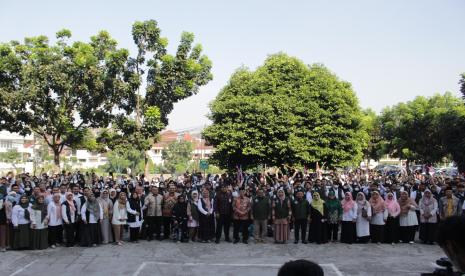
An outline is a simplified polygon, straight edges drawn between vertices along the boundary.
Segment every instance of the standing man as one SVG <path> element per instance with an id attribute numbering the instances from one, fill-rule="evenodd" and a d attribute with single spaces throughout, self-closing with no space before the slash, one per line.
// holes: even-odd
<path id="1" fill-rule="evenodd" d="M 162 210 L 164 234 L 163 239 L 168 239 L 170 236 L 171 230 L 172 214 L 172 210 L 177 201 L 176 189 L 174 185 L 170 185 L 168 191 L 168 193 L 164 195 L 163 201 Z"/>
<path id="2" fill-rule="evenodd" d="M 447 218 L 451 216 L 459 215 L 460 213 L 459 199 L 453 195 L 453 191 L 451 187 L 447 187 L 445 191 L 445 196 L 441 198 L 440 205 L 440 216 L 441 220 L 445 220 Z"/>
<path id="3" fill-rule="evenodd" d="M 239 231 L 243 232 L 242 233 L 242 241 L 244 244 L 248 244 L 248 229 L 249 211 L 251 210 L 251 206 L 250 199 L 245 196 L 245 191 L 242 186 L 239 191 L 239 197 L 236 198 L 234 202 L 233 208 L 234 216 L 233 214 L 234 222 L 234 243 L 239 243 Z"/>
<path id="4" fill-rule="evenodd" d="M 256 243 L 262 242 L 263 243 L 265 242 L 264 237 L 267 230 L 267 221 L 270 217 L 271 206 L 269 198 L 265 196 L 264 191 L 261 187 L 257 192 L 257 196 L 254 199 L 252 203 L 252 211 L 251 218 L 254 222 L 254 238 Z"/>
<path id="5" fill-rule="evenodd" d="M 294 229 L 295 239 L 294 243 L 297 244 L 299 240 L 299 232 L 301 232 L 301 237 L 302 243 L 307 244 L 307 242 L 305 238 L 306 236 L 307 225 L 310 218 L 311 209 L 308 201 L 304 199 L 304 195 L 303 191 L 299 191 L 296 195 L 296 199 L 292 203 L 292 211 L 294 223 Z"/>
<path id="6" fill-rule="evenodd" d="M 152 240 L 154 232 L 157 240 L 161 239 L 160 231 L 161 227 L 162 216 L 162 212 L 163 196 L 160 195 L 158 187 L 152 185 L 150 194 L 145 197 L 143 209 L 147 209 L 147 214 L 145 218 L 147 222 L 147 239 L 148 241 Z"/>
<path id="7" fill-rule="evenodd" d="M 228 190 L 226 184 L 222 184 L 220 192 L 216 194 L 214 201 L 214 210 L 216 218 L 216 236 L 215 243 L 219 243 L 220 241 L 222 230 L 224 231 L 225 241 L 230 242 L 229 233 L 230 226 L 231 222 L 232 210 L 232 195 Z"/>

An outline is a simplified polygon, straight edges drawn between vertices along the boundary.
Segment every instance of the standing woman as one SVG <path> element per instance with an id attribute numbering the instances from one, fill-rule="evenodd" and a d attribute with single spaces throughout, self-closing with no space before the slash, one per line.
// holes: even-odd
<path id="1" fill-rule="evenodd" d="M 388 215 L 388 211 L 385 207 L 385 203 L 378 191 L 373 191 L 371 197 L 369 201 L 372 211 L 372 216 L 370 222 L 370 227 L 371 239 L 372 243 L 381 243 L 384 239 L 384 230 Z"/>
<path id="2" fill-rule="evenodd" d="M 399 226 L 400 238 L 403 243 L 407 243 L 414 244 L 415 230 L 418 225 L 418 221 L 415 210 L 416 210 L 417 206 L 416 202 L 412 199 L 411 199 L 406 191 L 402 191 L 399 202 L 400 207 L 401 211 L 399 220 L 400 228 Z"/>
<path id="3" fill-rule="evenodd" d="M 210 198 L 210 192 L 205 188 L 202 192 L 202 197 L 198 205 L 199 215 L 199 231 L 198 235 L 201 242 L 209 242 L 214 239 L 215 233 L 215 225 L 213 213 L 213 199 Z"/>
<path id="4" fill-rule="evenodd" d="M 86 247 L 91 246 L 95 246 L 101 243 L 100 221 L 103 217 L 103 212 L 102 208 L 99 203 L 96 199 L 94 194 L 92 192 L 88 197 L 86 202 L 83 205 L 81 209 L 81 213 L 83 224 L 82 232 L 83 234 L 80 239 L 81 245 Z"/>
<path id="5" fill-rule="evenodd" d="M 4 201 L 0 203 L 0 250 L 1 252 L 5 252 L 6 250 L 8 234 L 10 221 L 11 220 L 12 204 L 10 200 L 8 199 L 11 199 L 10 195 L 5 198 L 4 197 Z"/>
<path id="6" fill-rule="evenodd" d="M 283 189 L 279 189 L 277 193 L 277 199 L 274 200 L 272 206 L 272 217 L 274 225 L 274 234 L 275 243 L 280 243 L 285 244 L 289 239 L 289 222 L 292 214 L 291 211 L 291 205 L 289 199 L 286 197 Z"/>
<path id="7" fill-rule="evenodd" d="M 29 248 L 31 244 L 30 221 L 30 214 L 29 210 L 30 204 L 27 196 L 24 195 L 20 197 L 20 203 L 14 206 L 12 210 L 12 218 L 11 218 L 13 226 L 14 231 L 13 236 L 13 240 L 12 249 L 24 249 Z"/>
<path id="8" fill-rule="evenodd" d="M 344 200 L 341 203 L 343 210 L 341 228 L 341 242 L 351 244 L 355 241 L 356 223 L 358 212 L 358 206 L 352 197 L 352 193 L 346 191 Z"/>
<path id="9" fill-rule="evenodd" d="M 62 223 L 63 225 L 62 214 L 61 195 L 58 193 L 54 193 L 52 199 L 52 201 L 48 204 L 47 208 L 48 218 L 48 229 L 49 245 L 53 248 L 62 243 L 63 237 L 63 230 Z"/>
<path id="10" fill-rule="evenodd" d="M 325 201 L 320 198 L 320 194 L 318 192 L 314 192 L 312 201 L 311 206 L 311 213 L 310 218 L 311 216 L 310 224 L 308 240 L 310 242 L 315 242 L 318 244 L 326 243 L 327 239 L 326 234 L 327 234 L 326 225 L 326 218 Z"/>
<path id="11" fill-rule="evenodd" d="M 195 243 L 199 225 L 199 220 L 198 201 L 199 201 L 198 197 L 198 193 L 195 189 L 191 194 L 191 198 L 188 203 L 187 211 L 188 219 L 188 224 L 187 224 L 189 232 L 189 238 Z"/>
<path id="12" fill-rule="evenodd" d="M 47 206 L 45 203 L 45 199 L 43 195 L 39 195 L 36 199 L 36 202 L 29 209 L 31 225 L 31 249 L 36 250 L 42 250 L 48 248 L 48 217 Z"/>
<path id="13" fill-rule="evenodd" d="M 357 242 L 362 243 L 367 243 L 370 238 L 370 225 L 369 221 L 370 221 L 372 215 L 372 211 L 370 203 L 366 200 L 364 192 L 358 192 L 356 200 L 358 207 L 358 211 L 356 224 Z"/>
<path id="14" fill-rule="evenodd" d="M 76 230 L 75 225 L 77 218 L 77 205 L 73 198 L 75 198 L 71 192 L 66 192 L 66 200 L 62 204 L 62 217 L 64 225 L 66 240 L 66 247 L 70 247 L 74 246 L 75 240 Z"/>
<path id="15" fill-rule="evenodd" d="M 387 194 L 387 198 L 385 202 L 385 207 L 388 212 L 388 217 L 386 222 L 385 231 L 385 235 L 384 235 L 386 243 L 392 243 L 393 245 L 399 241 L 399 234 L 398 236 L 399 228 L 399 221 L 400 207 L 397 201 L 394 197 L 394 194 L 390 192 Z"/>
<path id="16" fill-rule="evenodd" d="M 142 223 L 141 201 L 138 194 L 139 193 L 133 192 L 128 202 L 127 209 L 127 217 L 128 217 L 127 221 L 129 225 L 130 237 L 130 242 L 134 242 L 137 243 L 139 238 L 139 234 Z"/>
<path id="17" fill-rule="evenodd" d="M 336 198 L 335 193 L 334 191 L 330 191 L 328 194 L 328 199 L 325 204 L 326 205 L 327 215 L 328 239 L 332 241 L 333 242 L 337 242 L 338 238 L 339 223 L 340 223 L 342 216 L 343 212 L 341 202 Z"/>
<path id="18" fill-rule="evenodd" d="M 102 244 L 107 244 L 113 241 L 112 234 L 111 223 L 111 219 L 113 211 L 113 203 L 109 197 L 109 191 L 105 189 L 102 193 L 101 197 L 98 198 L 98 202 L 99 202 L 103 212 L 103 217 L 100 222 L 100 226 L 102 237 Z"/>
<path id="19" fill-rule="evenodd" d="M 120 192 L 118 199 L 114 204 L 113 211 L 112 224 L 114 233 L 115 243 L 120 246 L 124 243 L 121 242 L 122 238 L 123 225 L 125 225 L 127 220 L 127 197 L 125 192 Z"/>
<path id="20" fill-rule="evenodd" d="M 423 197 L 419 200 L 420 216 L 420 227 L 419 236 L 420 240 L 424 243 L 433 244 L 435 240 L 437 226 L 438 220 L 437 221 L 438 204 L 437 200 L 433 197 L 431 192 L 428 188 L 423 194 Z"/>

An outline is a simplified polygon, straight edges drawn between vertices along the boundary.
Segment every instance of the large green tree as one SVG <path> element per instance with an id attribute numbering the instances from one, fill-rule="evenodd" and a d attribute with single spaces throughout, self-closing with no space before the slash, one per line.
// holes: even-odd
<path id="1" fill-rule="evenodd" d="M 199 92 L 199 87 L 205 85 L 212 79 L 211 68 L 211 63 L 207 56 L 202 55 L 202 48 L 200 44 L 193 45 L 194 34 L 186 32 L 182 33 L 180 42 L 174 55 L 167 54 L 167 48 L 168 42 L 166 38 L 161 37 L 161 31 L 156 20 L 134 22 L 132 29 L 132 35 L 138 50 L 136 57 L 130 59 L 130 63 L 135 73 L 134 80 L 134 88 L 137 92 L 134 104 L 134 117 L 120 116 L 115 125 L 116 130 L 110 133 L 104 133 L 100 140 L 117 140 L 109 144 L 119 145 L 125 143 L 135 147 L 141 151 L 149 150 L 153 142 L 157 139 L 159 131 L 166 127 L 168 123 L 168 116 L 171 112 L 175 103 Z M 145 77 L 147 87 L 142 92 L 142 84 Z M 145 154 L 146 165 L 149 155 Z"/>
<path id="2" fill-rule="evenodd" d="M 63 30 L 56 33 L 57 42 L 51 44 L 48 38 L 44 36 L 25 38 L 24 43 L 15 41 L 0 44 L 0 128 L 24 134 L 32 132 L 42 138 L 53 152 L 55 165 L 60 166 L 60 154 L 65 146 L 71 147 L 82 142 L 89 128 L 107 127 L 114 118 L 115 111 L 125 114 L 131 113 L 134 100 L 133 83 L 134 75 L 128 65 L 129 52 L 125 49 L 119 49 L 115 40 L 105 31 L 99 32 L 96 36 L 92 36 L 89 42 L 76 41 L 70 44 L 71 31 Z"/>
<path id="3" fill-rule="evenodd" d="M 407 163 L 414 161 L 422 163 L 433 163 L 441 161 L 449 152 L 443 140 L 442 128 L 446 127 L 441 120 L 442 116 L 455 107 L 462 105 L 462 100 L 454 96 L 450 92 L 443 95 L 437 94 L 429 98 L 421 96 L 416 97 L 415 99 L 406 103 L 401 103 L 392 107 L 385 108 L 380 115 L 381 125 L 381 135 L 388 142 L 387 147 L 387 151 L 394 157 L 407 160 Z"/>
<path id="4" fill-rule="evenodd" d="M 307 66 L 299 59 L 280 53 L 268 57 L 264 64 L 254 72 L 242 67 L 234 73 L 227 84 L 211 104 L 210 118 L 214 123 L 203 131 L 203 135 L 208 143 L 215 146 L 214 161 L 223 168 L 232 169 L 239 164 L 246 168 L 251 168 L 262 164 L 280 166 L 284 164 L 295 165 L 312 165 L 319 162 L 331 167 L 349 165 L 361 160 L 363 147 L 367 140 L 367 134 L 361 125 L 362 115 L 356 96 L 348 82 L 342 81 L 322 65 Z"/>

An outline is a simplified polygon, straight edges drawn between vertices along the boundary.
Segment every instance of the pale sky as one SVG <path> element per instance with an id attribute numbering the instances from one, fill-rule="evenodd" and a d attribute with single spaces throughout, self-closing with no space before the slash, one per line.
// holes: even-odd
<path id="1" fill-rule="evenodd" d="M 203 44 L 204 52 L 212 60 L 214 80 L 200 89 L 200 93 L 177 104 L 171 116 L 169 128 L 177 130 L 208 124 L 208 106 L 236 69 L 243 65 L 253 69 L 262 64 L 267 55 L 282 51 L 299 58 L 307 64 L 322 63 L 341 78 L 351 83 L 363 108 L 370 107 L 379 112 L 385 106 L 412 99 L 418 95 L 427 96 L 448 91 L 458 94 L 459 73 L 465 72 L 465 1 L 459 0 L 442 1 L 426 0 L 356 1 L 261 1 L 234 1 L 204 0 L 192 1 L 92 0 L 67 1 L 43 0 L 0 0 L 0 41 L 21 40 L 26 36 L 45 35 L 53 38 L 57 30 L 67 28 L 72 31 L 74 39 L 86 41 L 100 30 L 107 30 L 119 42 L 119 46 L 129 49 L 134 56 L 135 50 L 131 35 L 131 26 L 135 20 L 157 19 L 163 35 L 169 39 L 171 53 L 177 46 L 182 31 L 194 32 L 197 42 Z"/>

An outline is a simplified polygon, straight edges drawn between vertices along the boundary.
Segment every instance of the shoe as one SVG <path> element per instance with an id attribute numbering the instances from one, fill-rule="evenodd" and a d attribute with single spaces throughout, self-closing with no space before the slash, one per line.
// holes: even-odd
<path id="1" fill-rule="evenodd" d="M 248 244 L 248 241 L 246 240 L 243 241 L 244 244 Z"/>
<path id="2" fill-rule="evenodd" d="M 124 244 L 122 242 L 118 242 L 117 244 L 118 246 L 122 246 Z"/>
<path id="3" fill-rule="evenodd" d="M 235 240 L 234 239 L 233 244 L 237 244 L 239 241 L 240 240 Z"/>
<path id="4" fill-rule="evenodd" d="M 410 241 L 409 244 L 414 244 L 414 241 Z"/>
<path id="5" fill-rule="evenodd" d="M 219 239 L 216 239 L 215 242 L 217 244 L 221 243 L 220 242 Z"/>
<path id="6" fill-rule="evenodd" d="M 301 242 L 304 244 L 308 244 L 308 242 L 306 241 Z"/>
<path id="7" fill-rule="evenodd" d="M 1 252 L 6 252 L 6 248 L 2 248 L 0 251 Z"/>
<path id="8" fill-rule="evenodd" d="M 55 245 L 51 245 L 51 248 L 54 249 L 57 247 Z M 3 251 L 2 250 L 2 252 L 3 252 Z"/>
<path id="9" fill-rule="evenodd" d="M 298 244 L 298 240 L 296 240 L 295 239 L 294 244 Z"/>
<path id="10" fill-rule="evenodd" d="M 225 241 L 229 243 L 231 242 L 231 240 L 228 236 L 228 238 L 225 238 Z"/>

